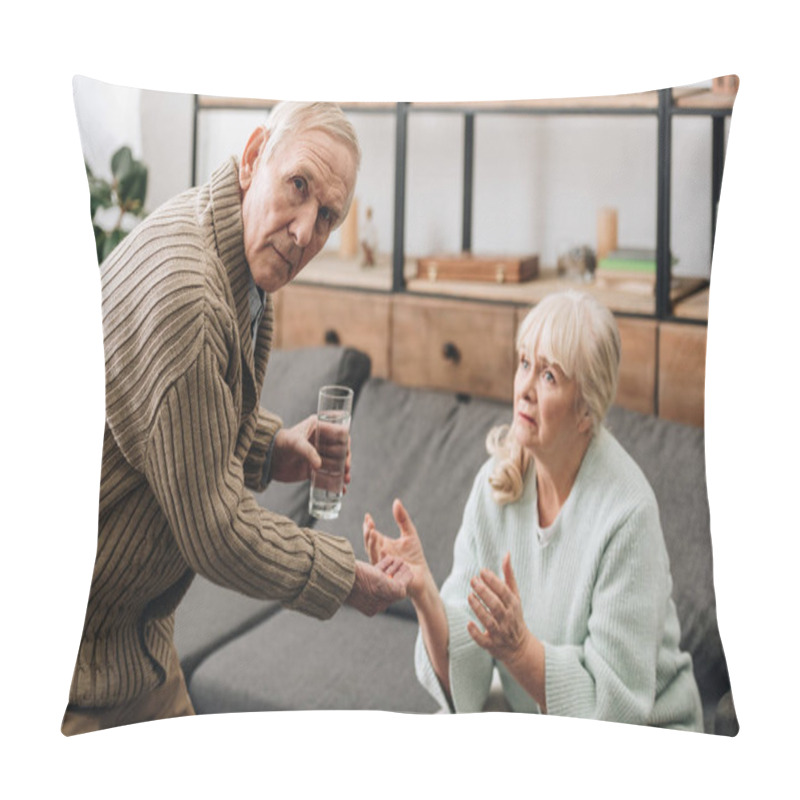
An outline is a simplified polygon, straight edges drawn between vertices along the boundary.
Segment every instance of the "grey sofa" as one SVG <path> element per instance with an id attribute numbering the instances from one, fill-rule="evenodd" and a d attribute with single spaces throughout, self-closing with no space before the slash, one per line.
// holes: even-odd
<path id="1" fill-rule="evenodd" d="M 253 600 L 196 577 L 176 615 L 176 643 L 197 713 L 285 710 L 364 709 L 433 714 L 439 707 L 417 682 L 412 662 L 417 628 L 413 606 L 406 600 L 370 620 L 345 606 L 330 620 L 321 622 L 281 608 L 277 602 Z M 357 350 L 329 347 L 272 353 L 261 403 L 292 424 L 313 412 L 317 388 L 331 381 L 351 385 L 356 393 L 352 427 L 352 480 L 339 518 L 317 526 L 351 541 L 358 557 L 365 559 L 361 530 L 364 513 L 369 510 L 382 532 L 397 535 L 390 504 L 399 495 L 415 520 L 434 576 L 440 585 L 451 569 L 454 539 L 474 476 L 485 458 L 484 436 L 493 425 L 510 420 L 509 404 L 450 393 L 407 388 L 369 376 L 369 359 Z M 658 497 L 674 583 L 674 597 L 681 622 L 683 647 L 691 652 L 703 702 L 706 732 L 734 736 L 738 731 L 725 658 L 717 626 L 706 488 L 703 430 L 613 407 L 606 424 L 644 470 Z M 307 486 L 273 484 L 258 501 L 308 527 L 315 525 L 306 512 Z"/>

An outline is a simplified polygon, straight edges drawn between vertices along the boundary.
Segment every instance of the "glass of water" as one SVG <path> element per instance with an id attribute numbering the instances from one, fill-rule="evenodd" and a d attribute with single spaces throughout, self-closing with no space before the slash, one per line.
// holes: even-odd
<path id="1" fill-rule="evenodd" d="M 315 446 L 322 460 L 320 470 L 312 471 L 309 502 L 309 514 L 318 519 L 333 519 L 338 517 L 342 501 L 353 397 L 352 389 L 342 386 L 329 385 L 321 387 L 318 398 L 317 423 L 315 434 Z"/>

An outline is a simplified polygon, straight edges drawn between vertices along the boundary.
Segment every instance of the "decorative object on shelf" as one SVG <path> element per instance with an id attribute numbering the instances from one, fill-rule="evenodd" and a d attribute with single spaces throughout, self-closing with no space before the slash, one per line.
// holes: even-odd
<path id="1" fill-rule="evenodd" d="M 378 248 L 378 243 L 377 230 L 373 220 L 373 211 L 371 207 L 366 207 L 364 232 L 361 241 L 363 256 L 362 267 L 375 267 Z"/>
<path id="2" fill-rule="evenodd" d="M 596 255 L 598 260 L 605 258 L 608 253 L 617 249 L 618 214 L 616 208 L 608 207 L 599 209 L 597 223 L 597 244 Z"/>
<path id="3" fill-rule="evenodd" d="M 738 92 L 739 84 L 739 79 L 737 75 L 727 75 L 725 76 L 717 77 L 712 80 L 712 92 L 720 94 L 734 95 Z"/>
<path id="4" fill-rule="evenodd" d="M 537 277 L 539 272 L 539 256 L 533 255 L 524 257 L 508 256 L 476 256 L 468 252 L 452 255 L 445 254 L 417 259 L 417 277 L 435 281 L 439 280 L 492 282 L 499 283 L 518 283 L 528 281 Z"/>
<path id="5" fill-rule="evenodd" d="M 349 211 L 341 227 L 340 257 L 345 258 L 353 258 L 357 256 L 359 248 L 358 225 L 358 202 L 357 198 L 353 198 Z"/>
<path id="6" fill-rule="evenodd" d="M 144 164 L 133 157 L 130 146 L 122 146 L 112 155 L 111 164 L 112 182 L 95 176 L 85 161 L 85 167 L 90 190 L 90 208 L 95 238 L 98 263 L 102 262 L 146 214 L 144 208 L 147 186 L 148 170 Z M 101 224 L 110 213 L 113 222 L 110 226 Z"/>
<path id="7" fill-rule="evenodd" d="M 603 258 L 599 258 L 596 276 L 599 285 L 630 291 L 645 292 L 649 293 L 655 291 L 656 275 L 656 255 L 654 250 L 629 248 L 620 248 L 607 253 Z"/>
<path id="8" fill-rule="evenodd" d="M 627 277 L 634 275 L 655 277 L 656 269 L 656 255 L 655 250 L 643 248 L 618 248 L 598 260 L 598 272 L 610 277 L 616 276 Z M 678 263 L 678 259 L 673 256 L 671 261 L 672 267 Z"/>
<path id="9" fill-rule="evenodd" d="M 577 246 L 558 256 L 557 265 L 557 275 L 564 277 L 575 277 L 587 281 L 592 281 L 596 269 L 597 261 L 594 251 L 589 246 Z"/>
<path id="10" fill-rule="evenodd" d="M 656 280 L 656 253 L 653 249 L 633 248 L 619 248 L 607 254 L 604 258 L 598 259 L 596 274 L 596 280 L 599 285 L 619 290 L 650 294 L 655 292 Z M 678 259 L 673 256 L 672 261 L 673 266 L 678 263 Z"/>

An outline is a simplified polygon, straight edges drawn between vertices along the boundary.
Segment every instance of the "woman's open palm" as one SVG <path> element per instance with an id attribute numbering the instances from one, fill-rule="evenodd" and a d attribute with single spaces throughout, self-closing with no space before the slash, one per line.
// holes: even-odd
<path id="1" fill-rule="evenodd" d="M 395 500 L 392 507 L 393 515 L 398 526 L 400 535 L 395 539 L 386 536 L 378 531 L 370 514 L 365 514 L 363 529 L 365 548 L 371 563 L 375 564 L 385 555 L 398 556 L 411 568 L 412 577 L 408 587 L 408 594 L 412 599 L 421 592 L 430 573 L 421 543 L 415 526 L 400 500 Z"/>

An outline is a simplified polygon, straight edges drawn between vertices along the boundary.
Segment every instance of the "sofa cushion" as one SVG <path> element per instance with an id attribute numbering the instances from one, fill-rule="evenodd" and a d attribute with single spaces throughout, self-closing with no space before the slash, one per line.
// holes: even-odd
<path id="1" fill-rule="evenodd" d="M 244 632 L 280 608 L 279 602 L 255 599 L 215 584 L 201 576 L 196 576 L 176 612 L 174 639 L 184 673 L 187 680 L 206 656 L 220 646 Z"/>
<path id="2" fill-rule="evenodd" d="M 331 620 L 321 621 L 284 609 L 209 656 L 196 670 L 189 683 L 189 691 L 197 713 L 221 713 L 243 711 L 303 710 L 376 710 L 428 713 L 437 711 L 437 705 L 415 679 L 412 653 L 418 626 L 410 620 L 384 614 L 369 619 L 349 607 L 342 607 Z"/>
<path id="3" fill-rule="evenodd" d="M 288 427 L 316 412 L 317 389 L 328 382 L 351 386 L 356 398 L 370 371 L 370 357 L 351 348 L 321 347 L 289 351 L 277 350 L 271 354 L 261 398 L 261 405 L 278 414 Z M 202 576 L 196 576 L 176 613 L 175 642 L 187 678 L 209 652 L 274 613 L 280 606 L 277 601 L 257 600 L 216 585 Z M 289 517 L 301 526 L 309 527 L 312 521 L 307 511 L 308 481 L 296 484 L 273 483 L 255 497 L 262 506 Z"/>
<path id="4" fill-rule="evenodd" d="M 370 379 L 364 387 L 351 427 L 352 449 L 351 483 L 345 496 L 339 518 L 319 524 L 328 532 L 347 537 L 360 557 L 366 558 L 362 530 L 364 514 L 368 511 L 375 520 L 378 530 L 393 537 L 398 535 L 391 508 L 394 498 L 400 498 L 417 526 L 432 573 L 439 586 L 452 568 L 453 546 L 466 501 L 479 468 L 488 456 L 484 442 L 485 436 L 494 425 L 510 421 L 510 405 L 446 392 L 406 388 L 381 379 Z M 389 611 L 415 619 L 414 607 L 406 600 L 392 607 Z"/>
<path id="5" fill-rule="evenodd" d="M 673 581 L 673 596 L 681 625 L 682 648 L 692 653 L 696 678 L 708 713 L 729 687 L 728 674 L 717 623 L 709 513 L 705 474 L 704 430 L 615 407 L 609 411 L 607 426 L 643 470 L 657 497 Z"/>

